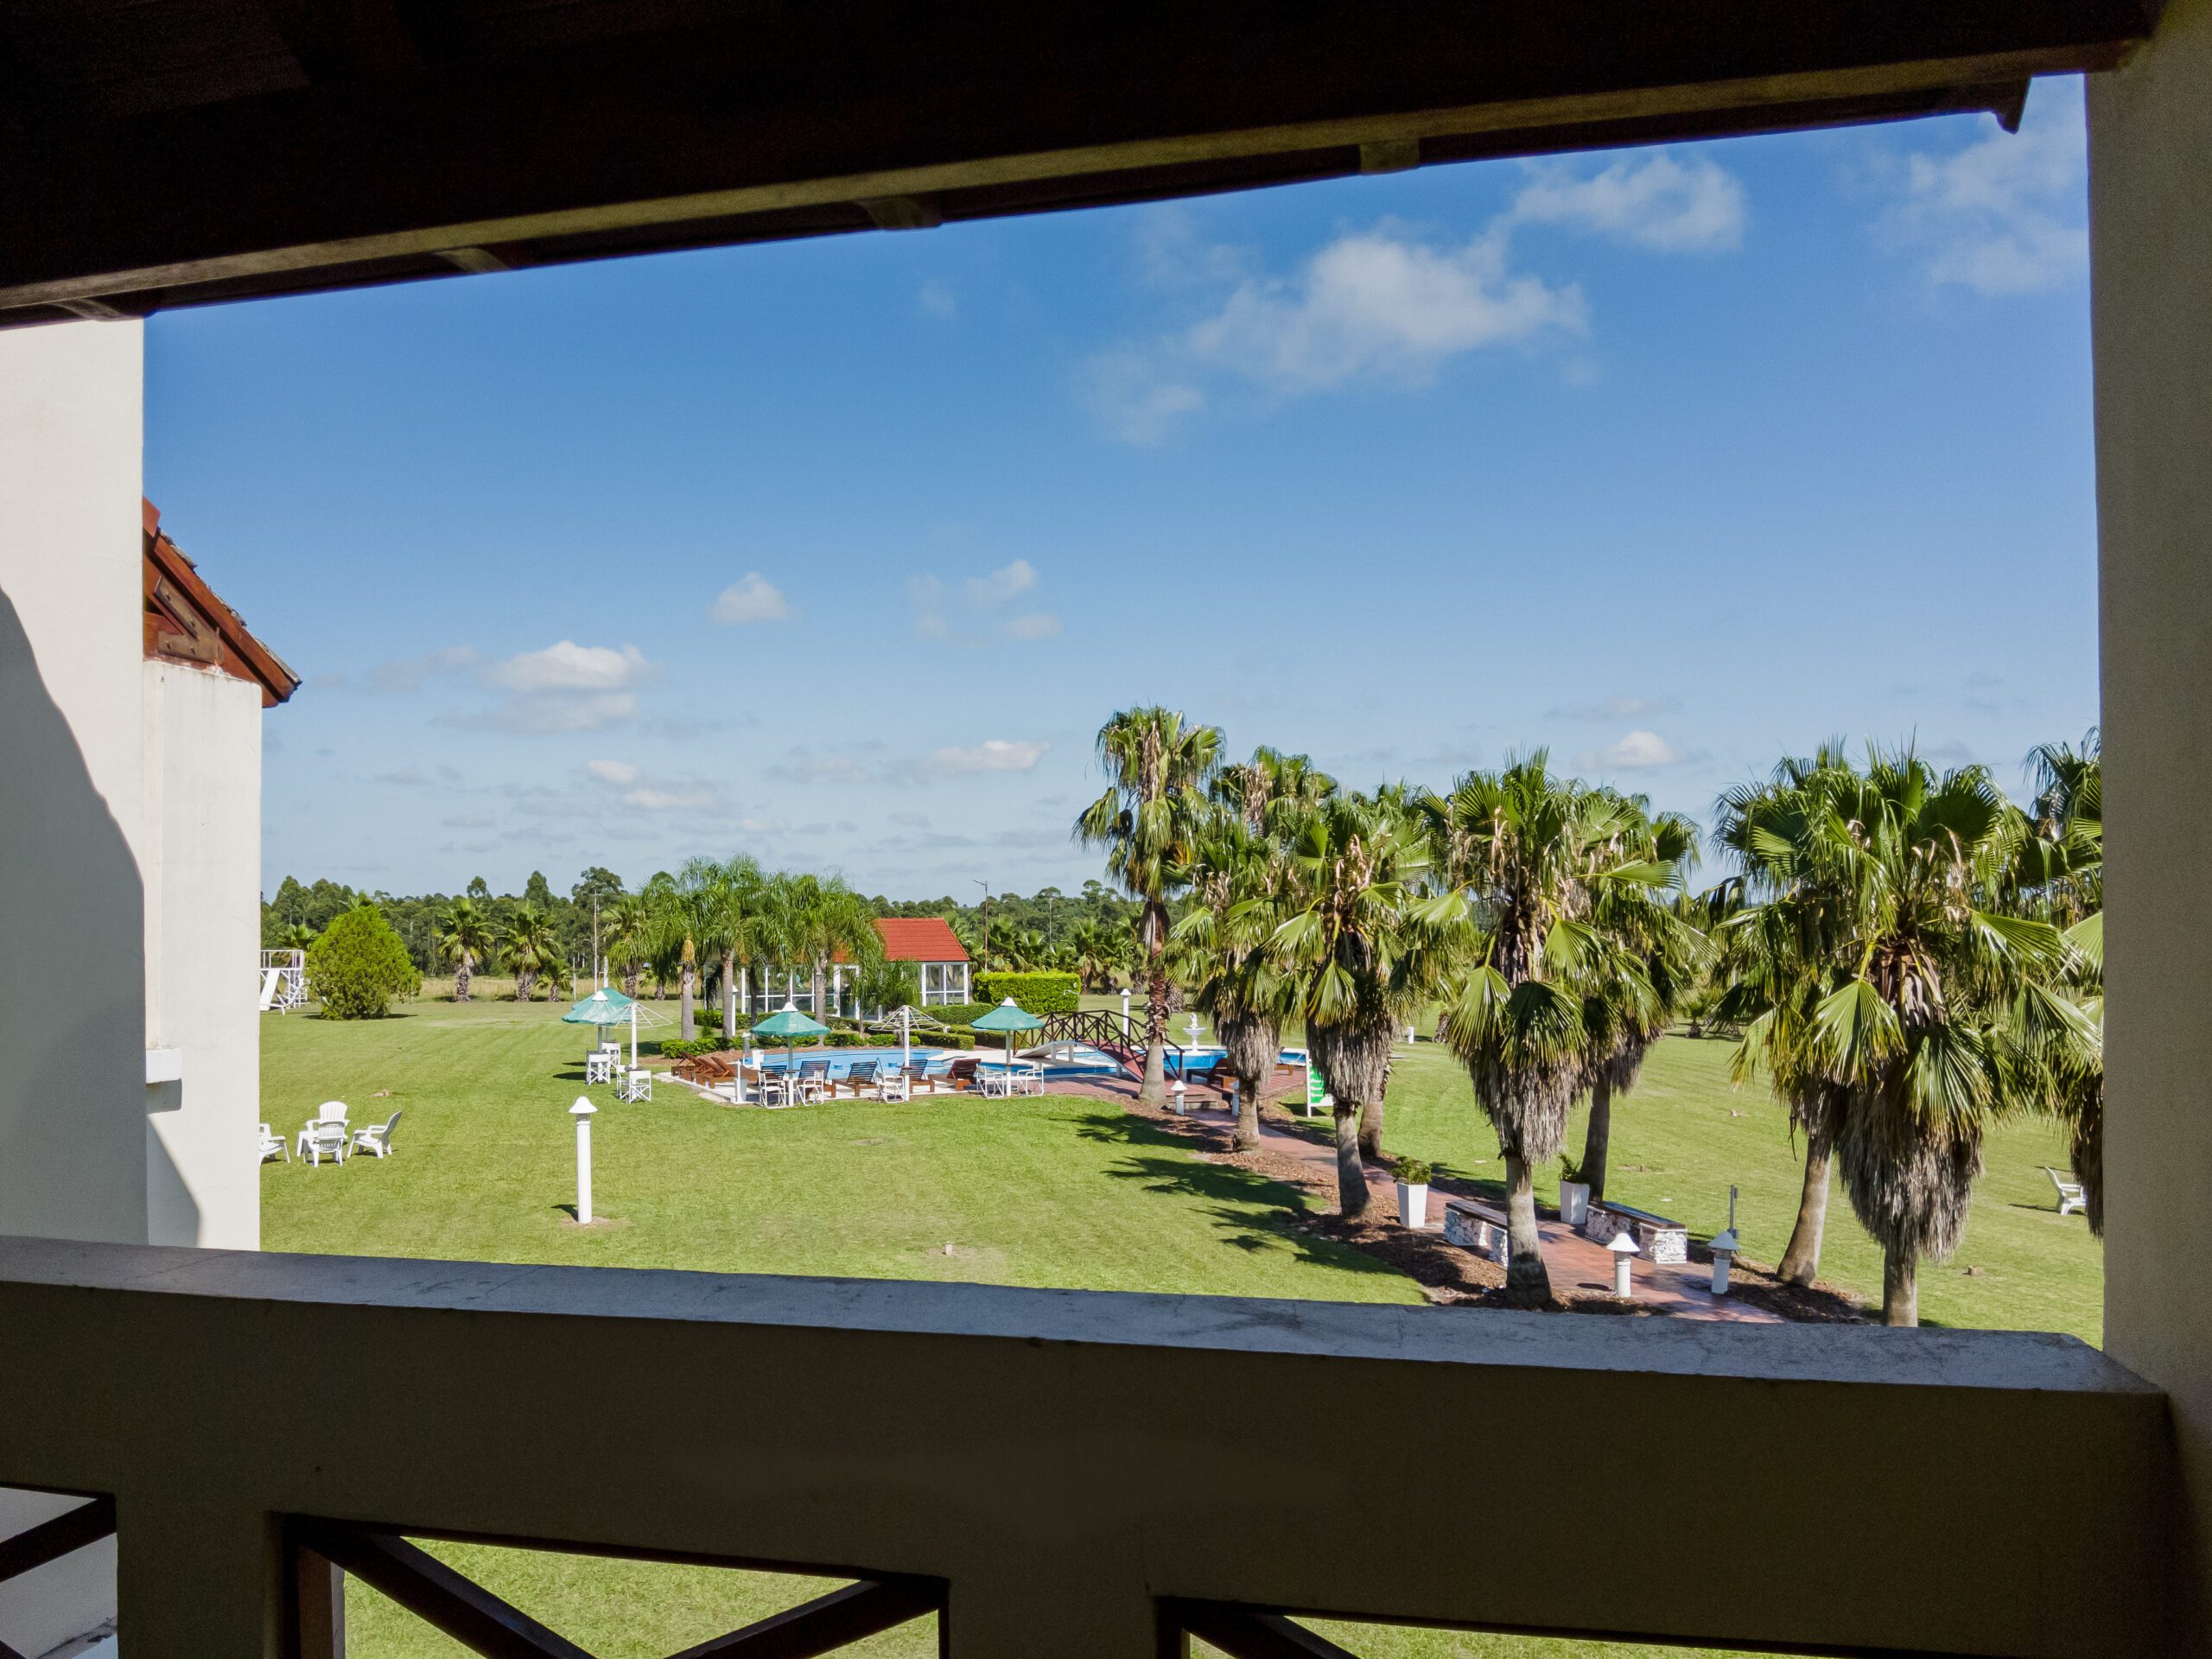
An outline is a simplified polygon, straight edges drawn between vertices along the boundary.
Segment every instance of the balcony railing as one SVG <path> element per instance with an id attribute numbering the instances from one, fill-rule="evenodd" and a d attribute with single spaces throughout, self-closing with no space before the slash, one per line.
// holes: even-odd
<path id="1" fill-rule="evenodd" d="M 1192 1631 L 1234 1655 L 1331 1651 L 1279 1612 L 1809 1651 L 2071 1655 L 2167 1651 L 2170 1437 L 2164 1398 L 2077 1340 L 2031 1334 L 1786 1327 L 886 1282 L 247 1254 L 0 1240 L 0 1482 L 111 1496 L 118 1528 L 120 1630 L 132 1656 L 332 1653 L 330 1567 L 353 1571 L 486 1654 L 578 1652 L 405 1542 L 424 1535 L 832 1573 L 860 1584 L 696 1653 L 806 1654 L 934 1607 L 948 1654 L 1078 1658 L 1175 1651 Z"/>

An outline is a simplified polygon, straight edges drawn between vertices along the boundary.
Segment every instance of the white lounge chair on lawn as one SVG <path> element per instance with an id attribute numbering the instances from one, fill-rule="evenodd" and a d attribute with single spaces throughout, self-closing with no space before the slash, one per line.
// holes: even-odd
<path id="1" fill-rule="evenodd" d="M 379 1158 L 388 1157 L 391 1153 L 391 1137 L 401 1116 L 401 1111 L 395 1111 L 384 1125 L 371 1124 L 354 1133 L 351 1141 L 352 1150 L 370 1153 Z"/>
<path id="2" fill-rule="evenodd" d="M 300 1134 L 300 1154 L 316 1167 L 326 1159 L 342 1164 L 351 1147 L 346 1122 L 341 1119 L 310 1120 Z"/>
<path id="3" fill-rule="evenodd" d="M 2086 1192 L 2081 1182 L 2073 1178 L 2070 1170 L 2065 1176 L 2051 1166 L 2044 1166 L 2056 1190 L 2058 1199 L 2058 1213 L 2062 1217 L 2086 1208 Z"/>
<path id="4" fill-rule="evenodd" d="M 635 1068 L 628 1071 L 618 1089 L 618 1098 L 626 1101 L 650 1101 L 652 1097 L 652 1072 L 644 1068 Z"/>
<path id="5" fill-rule="evenodd" d="M 597 1051 L 587 1056 L 586 1079 L 588 1084 L 607 1084 L 613 1081 L 619 1061 L 618 1057 L 601 1051 Z"/>
<path id="6" fill-rule="evenodd" d="M 274 1135 L 270 1123 L 263 1122 L 258 1125 L 260 1160 L 264 1162 L 273 1157 L 281 1157 L 287 1162 L 290 1161 L 289 1147 L 283 1138 Z"/>
<path id="7" fill-rule="evenodd" d="M 310 1135 L 321 1124 L 335 1123 L 342 1135 L 348 1120 L 348 1109 L 344 1102 L 327 1101 L 306 1122 L 297 1138 L 295 1150 L 297 1156 L 305 1158 L 308 1154 Z"/>

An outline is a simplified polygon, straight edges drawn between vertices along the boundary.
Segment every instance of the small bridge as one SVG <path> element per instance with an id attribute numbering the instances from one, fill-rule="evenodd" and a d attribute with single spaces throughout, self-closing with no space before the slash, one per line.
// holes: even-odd
<path id="1" fill-rule="evenodd" d="M 1037 1037 L 1038 1044 L 1078 1041 L 1113 1058 L 1124 1076 L 1142 1083 L 1146 1046 L 1135 1022 L 1116 1010 L 1098 1009 L 1046 1015 Z M 1166 1039 L 1164 1049 L 1174 1057 L 1166 1070 L 1171 1080 L 1185 1074 L 1185 1051 L 1182 1046 Z"/>

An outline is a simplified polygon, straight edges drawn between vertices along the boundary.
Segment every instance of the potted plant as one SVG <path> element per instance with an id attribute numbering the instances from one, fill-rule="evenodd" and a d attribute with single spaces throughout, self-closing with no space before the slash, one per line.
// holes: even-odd
<path id="1" fill-rule="evenodd" d="M 1560 1221 L 1564 1224 L 1580 1229 L 1586 1220 L 1592 1185 L 1583 1179 L 1583 1173 L 1570 1157 L 1562 1156 L 1559 1191 Z"/>
<path id="2" fill-rule="evenodd" d="M 1414 1158 L 1399 1158 L 1395 1166 L 1396 1194 L 1402 1224 L 1409 1229 L 1419 1229 L 1425 1224 L 1428 1185 L 1433 1172 L 1431 1164 Z"/>

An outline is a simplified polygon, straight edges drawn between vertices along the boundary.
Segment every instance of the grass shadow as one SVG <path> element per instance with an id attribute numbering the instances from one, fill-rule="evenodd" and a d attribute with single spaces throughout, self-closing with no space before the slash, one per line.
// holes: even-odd
<path id="1" fill-rule="evenodd" d="M 1249 1253 L 1287 1248 L 1305 1262 L 1359 1272 L 1398 1276 L 1395 1268 L 1362 1252 L 1306 1231 L 1310 1217 L 1301 1190 L 1234 1165 L 1207 1162 L 1191 1156 L 1198 1148 L 1187 1139 L 1141 1117 L 1122 1113 L 1090 1112 L 1077 1116 L 1077 1133 L 1087 1140 L 1132 1148 L 1106 1171 L 1113 1179 L 1141 1182 L 1147 1191 L 1200 1199 L 1205 1213 L 1229 1244 Z"/>

